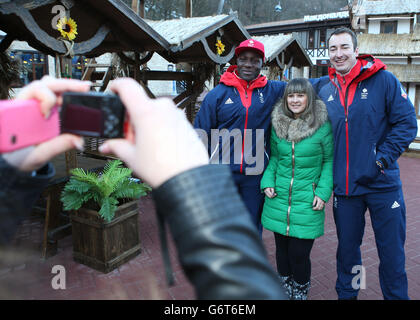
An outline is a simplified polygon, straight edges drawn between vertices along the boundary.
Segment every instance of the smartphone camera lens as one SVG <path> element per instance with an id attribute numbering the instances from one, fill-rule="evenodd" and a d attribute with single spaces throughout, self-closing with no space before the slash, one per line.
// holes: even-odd
<path id="1" fill-rule="evenodd" d="M 11 138 L 11 142 L 12 144 L 16 144 L 17 140 L 17 139 L 16 135 L 12 135 Z"/>

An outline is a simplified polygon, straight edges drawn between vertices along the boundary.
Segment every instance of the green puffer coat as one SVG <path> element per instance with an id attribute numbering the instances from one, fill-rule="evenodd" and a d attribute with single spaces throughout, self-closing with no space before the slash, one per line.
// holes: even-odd
<path id="1" fill-rule="evenodd" d="M 315 124 L 312 128 L 308 126 L 312 115 L 308 114 L 297 119 L 287 117 L 282 110 L 280 101 L 274 108 L 272 115 L 271 156 L 268 166 L 261 181 L 261 190 L 270 187 L 274 187 L 277 194 L 275 198 L 271 199 L 266 196 L 262 215 L 262 223 L 264 228 L 283 235 L 305 239 L 314 239 L 324 234 L 325 211 L 316 211 L 312 209 L 315 194 L 327 203 L 332 193 L 333 181 L 333 138 L 332 131 L 325 105 L 321 100 L 316 100 L 315 107 Z"/>

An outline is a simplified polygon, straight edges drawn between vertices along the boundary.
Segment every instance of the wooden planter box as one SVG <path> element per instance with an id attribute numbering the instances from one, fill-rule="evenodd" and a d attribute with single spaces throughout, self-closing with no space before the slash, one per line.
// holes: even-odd
<path id="1" fill-rule="evenodd" d="M 131 259 L 141 252 L 138 224 L 138 199 L 124 204 L 118 207 L 114 219 L 110 222 L 106 222 L 102 219 L 97 211 L 84 208 L 79 209 L 77 213 L 71 213 L 73 246 L 73 257 L 75 261 L 86 265 L 101 272 L 108 273 Z"/>

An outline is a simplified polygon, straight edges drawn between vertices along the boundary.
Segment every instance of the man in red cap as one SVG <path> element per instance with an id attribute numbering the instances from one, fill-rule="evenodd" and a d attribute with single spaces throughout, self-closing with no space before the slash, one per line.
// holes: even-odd
<path id="1" fill-rule="evenodd" d="M 265 58 L 264 45 L 259 41 L 252 39 L 244 40 L 235 50 L 236 65 L 231 65 L 222 76 L 218 85 L 207 94 L 195 119 L 194 126 L 207 145 L 211 163 L 229 165 L 238 190 L 247 207 L 253 221 L 261 235 L 262 231 L 261 216 L 264 198 L 264 194 L 260 190 L 260 181 L 263 173 L 268 163 L 270 124 L 270 116 L 274 103 L 284 94 L 285 82 L 267 80 L 260 72 Z"/>

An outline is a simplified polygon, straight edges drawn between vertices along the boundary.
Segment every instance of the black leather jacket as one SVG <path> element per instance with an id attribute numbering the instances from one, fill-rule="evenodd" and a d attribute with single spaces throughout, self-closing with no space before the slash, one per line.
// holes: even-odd
<path id="1" fill-rule="evenodd" d="M 168 224 L 176 245 L 180 262 L 188 279 L 194 284 L 198 299 L 287 299 L 279 282 L 278 277 L 269 263 L 263 245 L 246 209 L 237 192 L 228 167 L 221 165 L 207 165 L 187 171 L 171 179 L 153 191 L 157 212 Z"/>
<path id="2" fill-rule="evenodd" d="M 35 176 L 30 173 L 22 172 L 11 166 L 0 156 L 0 245 L 6 245 L 10 243 L 19 225 L 30 213 L 34 204 L 38 199 L 41 193 L 47 185 L 50 178 L 54 176 L 55 172 L 52 165 L 48 164 L 36 172 Z"/>

